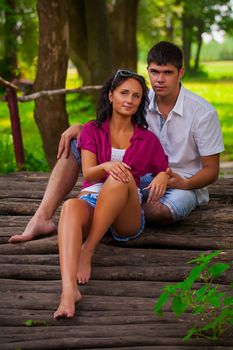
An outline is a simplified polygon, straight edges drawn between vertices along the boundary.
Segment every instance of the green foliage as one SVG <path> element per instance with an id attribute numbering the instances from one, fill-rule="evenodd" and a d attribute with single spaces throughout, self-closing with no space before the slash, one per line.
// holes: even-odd
<path id="1" fill-rule="evenodd" d="M 233 296 L 227 296 L 225 292 L 220 291 L 219 285 L 215 284 L 214 282 L 216 278 L 221 276 L 226 270 L 230 268 L 230 265 L 219 262 L 214 262 L 213 259 L 223 252 L 219 251 L 216 251 L 206 255 L 203 253 L 197 258 L 187 262 L 190 264 L 197 264 L 190 272 L 188 276 L 185 280 L 174 285 L 168 285 L 163 288 L 163 292 L 157 300 L 154 307 L 154 311 L 161 316 L 163 315 L 163 305 L 170 299 L 172 299 L 172 309 L 176 316 L 179 316 L 187 310 L 191 310 L 192 314 L 199 316 L 199 320 L 188 332 L 184 338 L 184 340 L 188 340 L 193 336 L 203 337 L 213 341 L 217 340 L 220 337 L 229 329 L 233 326 Z M 200 288 L 195 288 L 194 283 L 198 281 L 202 282 Z M 231 288 L 233 288 L 233 284 L 231 284 Z"/>
<path id="2" fill-rule="evenodd" d="M 34 108 L 34 102 L 28 102 L 26 103 L 19 103 L 19 111 L 21 123 L 22 135 L 26 161 L 26 166 L 25 170 L 30 171 L 41 171 L 48 172 L 49 168 L 45 156 L 40 135 L 33 116 Z M 7 173 L 17 171 L 14 155 L 13 140 L 11 133 L 10 118 L 8 109 L 5 103 L 0 102 L 0 121 L 1 127 L 0 150 L 1 154 L 0 161 L 0 173 Z M 90 97 L 87 95 L 67 95 L 66 100 L 66 106 L 69 116 L 69 120 L 71 124 L 79 122 L 84 123 L 95 118 L 95 108 Z"/>
<path id="3" fill-rule="evenodd" d="M 33 79 L 35 75 L 35 66 L 38 47 L 38 21 L 36 9 L 37 0 L 15 0 L 14 2 L 5 0 L 1 0 L 0 5 L 0 65 L 1 75 L 6 79 L 10 79 L 15 75 L 20 75 L 24 76 L 27 70 L 27 78 Z"/>
<path id="4" fill-rule="evenodd" d="M 181 30 L 180 21 L 183 9 L 182 3 L 178 2 L 175 0 L 144 0 L 139 2 L 138 15 L 138 22 L 137 39 L 139 50 L 139 59 L 146 61 L 146 54 L 149 48 L 153 46 L 157 42 L 160 40 L 169 40 L 175 42 L 179 45 L 181 45 Z"/>
<path id="5" fill-rule="evenodd" d="M 207 43 L 203 43 L 200 58 L 201 61 L 213 61 L 232 60 L 233 58 L 233 40 L 232 36 L 227 35 L 223 37 L 225 38 L 223 43 L 216 42 L 215 40 L 211 40 L 211 41 Z"/>
<path id="6" fill-rule="evenodd" d="M 25 320 L 24 325 L 29 327 L 36 326 L 48 326 L 48 322 L 44 321 L 39 321 L 30 319 L 26 321 Z"/>

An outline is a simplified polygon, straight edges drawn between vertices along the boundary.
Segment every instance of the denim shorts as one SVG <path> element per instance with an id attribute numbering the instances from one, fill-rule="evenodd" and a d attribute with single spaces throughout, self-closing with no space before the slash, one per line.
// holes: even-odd
<path id="1" fill-rule="evenodd" d="M 81 166 L 81 155 L 78 148 L 77 147 L 77 139 L 74 139 L 74 137 L 71 141 L 70 147 L 71 145 L 71 150 L 76 159 L 79 166 Z"/>
<path id="2" fill-rule="evenodd" d="M 105 234 L 109 234 L 109 232 L 116 241 L 127 242 L 127 241 L 135 239 L 140 236 L 144 229 L 145 225 L 145 221 L 144 212 L 142 208 L 141 219 L 141 226 L 134 236 L 118 236 L 114 228 L 115 227 L 110 227 L 107 233 Z M 88 194 L 82 195 L 78 198 L 85 201 L 91 205 L 93 208 L 94 206 L 95 208 L 98 197 L 98 193 L 92 193 Z"/>
<path id="3" fill-rule="evenodd" d="M 170 211 L 175 222 L 176 221 L 181 220 L 188 216 L 192 210 L 196 208 L 198 204 L 197 197 L 195 191 L 189 190 L 171 189 L 167 189 L 163 197 L 158 200 L 164 205 L 169 208 Z M 147 187 L 152 180 L 153 180 L 154 176 L 153 174 L 147 174 L 141 178 L 140 187 L 143 194 L 143 200 L 146 200 L 148 198 L 149 190 L 143 190 L 143 188 Z"/>

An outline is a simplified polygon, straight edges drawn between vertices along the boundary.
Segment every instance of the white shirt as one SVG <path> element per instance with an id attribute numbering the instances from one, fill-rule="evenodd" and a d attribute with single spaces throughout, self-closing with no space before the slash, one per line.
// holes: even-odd
<path id="1" fill-rule="evenodd" d="M 222 152 L 224 148 L 223 140 L 217 112 L 211 104 L 201 97 L 186 89 L 181 85 L 180 91 L 175 106 L 170 112 L 165 122 L 161 123 L 162 116 L 155 101 L 155 93 L 151 88 L 149 92 L 149 105 L 146 117 L 150 129 L 159 139 L 169 160 L 169 165 L 174 172 L 185 178 L 189 178 L 195 174 L 202 168 L 200 156 L 207 156 L 216 154 Z M 209 199 L 207 187 L 201 189 L 195 190 L 196 192 L 199 205 L 207 203 Z"/>

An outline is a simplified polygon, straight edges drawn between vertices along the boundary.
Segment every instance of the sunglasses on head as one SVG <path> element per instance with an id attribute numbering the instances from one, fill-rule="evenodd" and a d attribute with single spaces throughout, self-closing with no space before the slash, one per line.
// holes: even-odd
<path id="1" fill-rule="evenodd" d="M 118 77 L 129 77 L 136 76 L 140 78 L 142 77 L 136 73 L 132 71 L 127 70 L 119 69 L 114 76 L 113 81 L 112 79 L 112 83 L 111 86 L 112 88 L 115 82 Z"/>

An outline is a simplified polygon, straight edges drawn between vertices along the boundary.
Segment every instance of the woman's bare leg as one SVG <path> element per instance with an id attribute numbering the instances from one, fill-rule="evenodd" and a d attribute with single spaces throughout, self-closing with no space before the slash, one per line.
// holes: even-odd
<path id="1" fill-rule="evenodd" d="M 113 225 L 119 235 L 133 235 L 137 232 L 141 225 L 141 208 L 139 200 L 137 188 L 133 177 L 131 176 L 129 183 L 123 183 L 116 180 L 109 176 L 100 192 L 94 212 L 92 223 L 88 237 L 82 246 L 78 269 L 77 279 L 79 283 L 85 283 L 90 279 L 91 269 L 91 260 L 97 245 L 110 226 Z"/>
<path id="2" fill-rule="evenodd" d="M 9 242 L 13 243 L 17 243 L 31 240 L 32 239 L 39 235 L 48 234 L 54 232 L 55 226 L 52 220 L 54 213 L 65 197 L 73 188 L 77 180 L 79 172 L 79 166 L 75 157 L 71 151 L 69 157 L 65 159 L 64 155 L 59 159 L 54 168 L 52 172 L 45 192 L 41 203 L 39 207 L 27 225 L 25 229 L 22 234 L 17 234 L 10 237 Z"/>
<path id="3" fill-rule="evenodd" d="M 54 318 L 65 317 L 70 318 L 74 316 L 75 310 L 75 303 L 81 299 L 81 295 L 77 285 L 77 276 L 78 264 L 81 248 L 83 236 L 89 228 L 90 222 L 91 222 L 94 209 L 87 203 L 79 199 L 69 199 L 63 206 L 58 228 L 58 238 L 60 262 L 60 266 L 62 281 L 62 291 L 60 303 L 54 315 Z"/>

